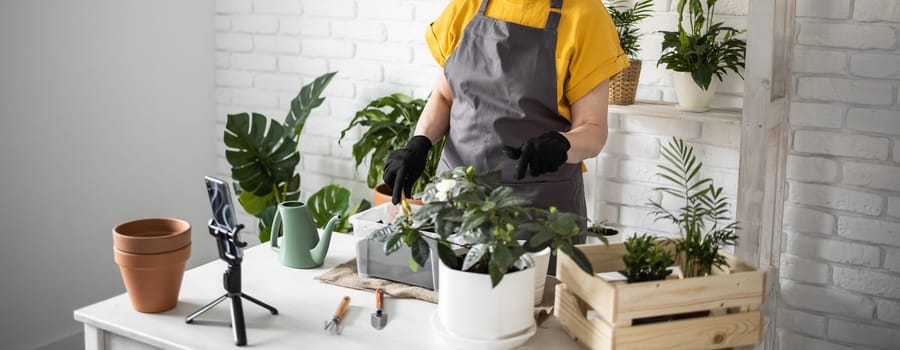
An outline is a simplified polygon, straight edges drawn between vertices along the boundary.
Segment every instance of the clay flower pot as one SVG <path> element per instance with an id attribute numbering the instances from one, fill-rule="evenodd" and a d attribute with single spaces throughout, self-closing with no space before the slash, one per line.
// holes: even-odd
<path id="1" fill-rule="evenodd" d="M 120 269 L 124 283 L 133 307 L 137 311 L 150 313 L 161 312 L 175 308 L 186 263 L 191 254 L 190 224 L 182 220 L 167 218 L 150 218 L 123 223 L 113 228 L 114 258 Z"/>

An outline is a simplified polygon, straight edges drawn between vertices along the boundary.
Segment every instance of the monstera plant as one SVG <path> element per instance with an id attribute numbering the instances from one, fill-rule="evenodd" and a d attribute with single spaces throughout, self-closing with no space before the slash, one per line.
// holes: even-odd
<path id="1" fill-rule="evenodd" d="M 310 208 L 312 215 L 317 227 L 323 228 L 334 215 L 340 215 L 341 219 L 333 229 L 336 232 L 348 233 L 352 230 L 352 226 L 349 221 L 349 217 L 356 213 L 364 211 L 371 208 L 371 203 L 367 200 L 363 199 L 355 205 L 351 206 L 351 195 L 350 191 L 339 184 L 331 184 L 325 186 L 308 198 L 307 204 Z"/>
<path id="2" fill-rule="evenodd" d="M 298 200 L 300 195 L 300 177 L 295 169 L 299 162 L 300 158 L 297 148 L 304 125 L 311 111 L 322 104 L 325 98 L 320 96 L 336 73 L 332 72 L 322 75 L 303 87 L 291 103 L 290 109 L 282 123 L 257 113 L 228 114 L 224 139 L 226 150 L 226 158 L 230 165 L 238 200 L 246 212 L 258 218 L 259 240 L 264 243 L 270 239 L 271 231 L 270 227 L 279 203 L 291 200 Z"/>

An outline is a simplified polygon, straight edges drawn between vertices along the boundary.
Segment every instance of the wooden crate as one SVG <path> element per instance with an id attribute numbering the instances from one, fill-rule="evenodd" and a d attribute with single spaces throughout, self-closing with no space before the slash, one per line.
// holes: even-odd
<path id="1" fill-rule="evenodd" d="M 558 254 L 557 276 L 561 282 L 556 288 L 555 313 L 565 329 L 582 346 L 591 349 L 616 350 L 633 349 L 658 349 L 675 350 L 718 349 L 756 344 L 761 341 L 762 317 L 757 308 L 764 300 L 765 273 L 724 252 L 731 267 L 728 271 L 718 270 L 709 276 L 683 279 L 676 277 L 667 280 L 636 283 L 610 282 L 583 272 L 566 254 Z M 594 244 L 578 246 L 589 259 L 596 273 L 623 270 L 624 244 Z M 670 320 L 658 321 L 660 316 L 673 316 Z M 656 318 L 656 323 L 646 323 L 652 318 Z"/>

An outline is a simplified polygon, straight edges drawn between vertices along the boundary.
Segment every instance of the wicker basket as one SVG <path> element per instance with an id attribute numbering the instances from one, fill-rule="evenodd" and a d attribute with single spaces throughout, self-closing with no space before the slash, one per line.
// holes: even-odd
<path id="1" fill-rule="evenodd" d="M 610 78 L 609 99 L 609 104 L 620 105 L 629 105 L 634 103 L 640 75 L 642 61 L 639 60 L 629 59 L 630 66 L 617 74 Z"/>

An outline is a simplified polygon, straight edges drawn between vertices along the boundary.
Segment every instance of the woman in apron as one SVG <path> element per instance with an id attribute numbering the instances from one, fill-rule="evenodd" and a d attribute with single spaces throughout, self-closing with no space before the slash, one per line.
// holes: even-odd
<path id="1" fill-rule="evenodd" d="M 416 127 L 415 135 L 404 149 L 394 150 L 386 162 L 383 180 L 393 187 L 393 204 L 399 203 L 402 190 L 408 197 L 412 185 L 422 174 L 428 152 L 434 143 L 447 135 L 441 161 L 441 170 L 470 165 L 478 172 L 501 169 L 502 184 L 513 188 L 515 193 L 531 200 L 534 205 L 546 209 L 553 206 L 560 210 L 586 216 L 581 162 L 600 153 L 607 137 L 608 78 L 628 66 L 627 59 L 620 48 L 615 27 L 600 0 L 451 0 L 450 4 L 426 32 L 426 41 L 432 54 L 443 69 Z"/>

